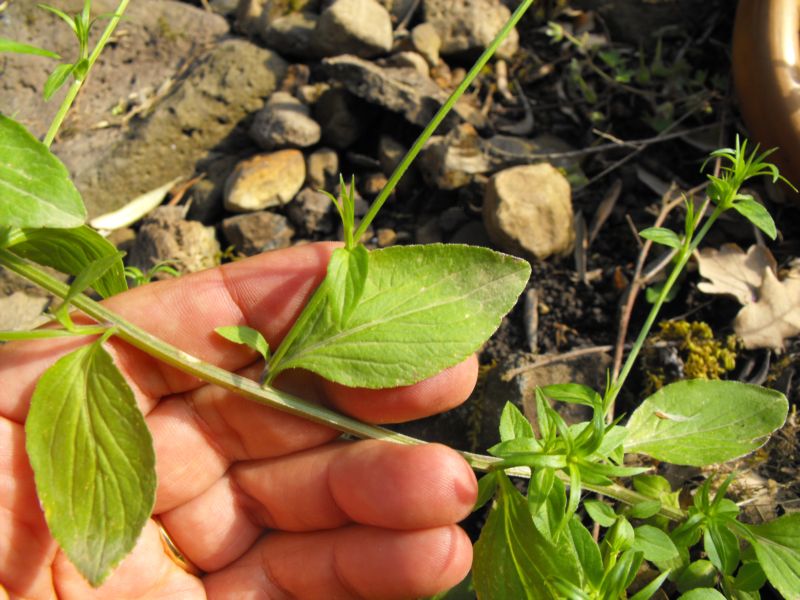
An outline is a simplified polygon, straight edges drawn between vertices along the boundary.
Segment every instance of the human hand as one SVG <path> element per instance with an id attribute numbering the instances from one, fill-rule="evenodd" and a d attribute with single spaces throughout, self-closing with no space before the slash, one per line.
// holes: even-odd
<path id="1" fill-rule="evenodd" d="M 24 422 L 36 380 L 59 356 L 81 344 L 80 338 L 5 344 L 0 353 L 0 597 L 141 599 L 150 598 L 412 598 L 430 595 L 456 584 L 471 566 L 471 542 L 455 524 L 469 513 L 478 487 L 470 467 L 453 451 L 440 445 L 402 446 L 378 441 L 340 442 L 336 431 L 246 400 L 173 369 L 117 339 L 110 340 L 110 351 L 130 383 L 154 439 L 158 485 L 154 512 L 178 549 L 205 574 L 197 577 L 176 565 L 164 550 L 157 523 L 149 521 L 135 549 L 100 588 L 92 590 L 58 548 L 45 525 L 25 451 Z M 324 275 L 333 244 L 314 244 L 262 255 L 201 273 L 138 288 L 104 302 L 132 322 L 205 361 L 256 379 L 260 370 L 253 353 L 216 335 L 214 327 L 244 323 L 261 331 L 274 349 Z M 389 390 L 356 390 L 327 382 L 309 373 L 290 372 L 277 383 L 284 390 L 372 423 L 401 422 L 447 410 L 465 400 L 475 382 L 478 365 L 474 357 L 417 385 Z"/>

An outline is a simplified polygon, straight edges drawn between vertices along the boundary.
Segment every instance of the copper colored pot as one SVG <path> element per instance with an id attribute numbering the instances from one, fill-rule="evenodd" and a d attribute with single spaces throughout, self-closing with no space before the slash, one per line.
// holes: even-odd
<path id="1" fill-rule="evenodd" d="M 754 141 L 761 144 L 762 149 L 780 148 L 772 157 L 781 169 L 783 175 L 796 185 L 800 182 L 800 55 L 800 0 L 739 0 L 734 27 L 733 58 L 734 81 L 743 117 Z"/>

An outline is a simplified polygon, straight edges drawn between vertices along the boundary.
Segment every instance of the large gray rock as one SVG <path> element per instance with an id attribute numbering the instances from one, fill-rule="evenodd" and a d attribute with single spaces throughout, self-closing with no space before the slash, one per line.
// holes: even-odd
<path id="1" fill-rule="evenodd" d="M 425 21 L 433 26 L 441 39 L 441 55 L 475 55 L 483 51 L 492 41 L 510 17 L 510 10 L 498 0 L 423 0 L 423 10 Z M 496 52 L 497 58 L 509 58 L 517 51 L 519 43 L 518 34 L 514 28 Z"/>
<path id="2" fill-rule="evenodd" d="M 565 255 L 572 250 L 575 238 L 570 185 L 564 176 L 549 163 L 511 167 L 498 173 L 491 178 L 484 197 L 483 210 L 484 223 L 491 239 L 497 246 L 508 252 L 526 257 L 545 259 L 552 255 Z"/>
<path id="3" fill-rule="evenodd" d="M 303 12 L 289 14 L 261 24 L 258 33 L 266 46 L 278 52 L 282 55 L 296 57 L 302 59 L 315 59 L 320 55 L 314 43 L 319 16 L 315 13 Z"/>
<path id="4" fill-rule="evenodd" d="M 244 131 L 237 131 L 237 127 L 244 117 L 262 107 L 264 99 L 274 91 L 286 68 L 286 62 L 273 52 L 241 40 L 228 40 L 216 47 L 195 63 L 187 77 L 163 100 L 158 104 L 148 118 L 133 125 L 127 135 L 105 154 L 94 167 L 80 172 L 75 179 L 91 213 L 116 208 L 146 192 L 159 187 L 177 177 L 192 175 L 199 161 L 207 156 L 212 149 L 224 151 L 226 143 L 242 143 L 246 135 Z"/>
<path id="5" fill-rule="evenodd" d="M 321 12 L 314 38 L 316 47 L 322 55 L 331 56 L 342 54 L 350 54 L 367 58 L 385 54 L 391 49 L 393 40 L 391 18 L 386 9 L 374 0 L 335 0 Z"/>
<path id="6" fill-rule="evenodd" d="M 393 112 L 400 113 L 410 122 L 416 125 L 425 126 L 447 99 L 447 94 L 429 78 L 420 73 L 417 69 L 407 66 L 395 66 L 383 61 L 370 62 L 354 56 L 344 55 L 322 60 L 323 66 L 330 79 L 340 84 L 353 94 Z M 446 130 L 464 120 L 481 129 L 487 127 L 487 120 L 481 113 L 462 98 L 441 125 Z"/>
<path id="7" fill-rule="evenodd" d="M 78 100 L 66 119 L 53 149 L 77 179 L 92 216 L 114 209 L 138 194 L 158 187 L 177 176 L 176 172 L 159 177 L 140 177 L 137 165 L 127 164 L 121 185 L 113 184 L 107 174 L 95 178 L 94 171 L 113 154 L 121 154 L 134 138 L 139 143 L 137 119 L 130 119 L 131 114 L 156 105 L 174 88 L 187 63 L 201 55 L 204 49 L 228 32 L 228 25 L 222 17 L 174 0 L 138 0 L 129 4 L 125 19 L 119 24 L 115 43 L 108 45 L 98 60 Z M 37 137 L 43 136 L 65 93 L 66 85 L 48 104 L 43 101 L 41 93 L 49 72 L 55 65 L 54 61 L 30 55 L 3 54 L 3 75 L 0 79 L 0 111 L 21 121 Z M 75 41 L 73 32 L 54 15 L 37 8 L 36 2 L 12 2 L 3 12 L 0 22 L 0 36 L 52 49 L 67 57 L 75 55 Z M 114 12 L 118 0 L 95 0 L 92 4 L 93 15 Z M 81 3 L 64 0 L 52 0 L 51 4 L 70 13 L 79 10 Z M 105 24 L 101 19 L 94 27 L 99 31 Z M 111 114 L 114 107 L 121 110 L 121 114 Z M 140 166 L 150 171 L 145 159 Z M 126 126 L 130 121 L 133 131 Z"/>
<path id="8" fill-rule="evenodd" d="M 302 148 L 310 146 L 318 142 L 321 135 L 320 127 L 310 116 L 310 109 L 287 92 L 276 92 L 270 98 L 263 109 L 258 112 L 250 128 L 250 135 L 263 150 L 270 150 L 278 148 L 297 147 Z"/>

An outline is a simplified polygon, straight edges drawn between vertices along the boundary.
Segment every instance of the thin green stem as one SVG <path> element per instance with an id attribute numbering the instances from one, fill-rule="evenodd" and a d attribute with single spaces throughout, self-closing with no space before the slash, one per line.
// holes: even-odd
<path id="1" fill-rule="evenodd" d="M 123 14 L 128 4 L 129 0 L 120 0 L 117 9 L 111 18 L 94 49 L 88 58 L 88 65 L 86 71 L 86 77 L 79 79 L 75 79 L 69 88 L 67 93 L 48 130 L 43 142 L 48 147 L 50 147 L 75 99 L 95 62 L 113 33 Z"/>
<path id="2" fill-rule="evenodd" d="M 693 253 L 724 209 L 718 205 L 713 212 L 705 222 L 699 232 L 691 239 L 686 239 L 677 256 L 675 266 L 667 279 L 651 309 L 643 326 L 639 333 L 617 378 L 610 387 L 609 392 L 604 400 L 606 408 L 614 405 L 616 399 L 632 369 L 643 345 L 652 328 L 669 293 Z"/>
<path id="3" fill-rule="evenodd" d="M 463 80 L 427 125 L 393 172 L 361 222 L 354 236 L 354 240 L 360 240 L 373 220 L 393 191 L 403 175 L 427 142 L 458 100 L 465 92 L 530 6 L 534 0 L 524 0 L 518 7 L 491 43 L 476 61 Z"/>

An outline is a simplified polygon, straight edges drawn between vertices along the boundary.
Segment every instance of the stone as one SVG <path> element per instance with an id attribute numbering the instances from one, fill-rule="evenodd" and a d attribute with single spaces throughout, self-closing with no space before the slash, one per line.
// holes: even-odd
<path id="1" fill-rule="evenodd" d="M 480 220 L 471 220 L 461 226 L 453 233 L 448 242 L 455 244 L 463 244 L 486 247 L 491 247 L 491 241 L 484 225 Z"/>
<path id="2" fill-rule="evenodd" d="M 430 66 L 433 67 L 437 65 L 439 61 L 439 53 L 441 46 L 441 39 L 434 26 L 431 23 L 425 22 L 414 27 L 411 31 L 411 41 L 414 48 L 419 54 L 423 56 Z"/>
<path id="3" fill-rule="evenodd" d="M 426 78 L 430 78 L 430 68 L 424 57 L 420 54 L 414 51 L 402 51 L 396 53 L 384 60 L 384 65 L 396 68 L 408 68 L 416 70 L 422 76 Z"/>
<path id="4" fill-rule="evenodd" d="M 36 328 L 49 320 L 42 313 L 51 301 L 47 298 L 39 295 L 33 295 L 20 291 L 16 291 L 0 298 L 0 331 L 21 331 Z"/>
<path id="5" fill-rule="evenodd" d="M 261 21 L 260 28 L 258 32 L 259 36 L 267 47 L 279 52 L 284 56 L 289 56 L 304 59 L 315 59 L 319 57 L 319 53 L 316 49 L 314 42 L 316 29 L 319 21 L 319 16 L 313 13 L 305 12 L 295 12 L 275 19 L 267 23 Z"/>
<path id="6" fill-rule="evenodd" d="M 386 66 L 382 61 L 370 62 L 349 54 L 332 58 L 323 59 L 322 64 L 325 71 L 330 78 L 360 98 L 389 110 L 403 115 L 410 123 L 424 127 L 446 101 L 448 95 L 428 77 L 421 74 L 414 68 Z M 479 129 L 485 129 L 488 125 L 488 119 L 462 97 L 440 127 L 447 130 L 464 120 Z"/>
<path id="7" fill-rule="evenodd" d="M 508 20 L 511 14 L 508 8 L 499 0 L 423 0 L 424 21 L 428 23 L 435 29 L 441 40 L 441 54 L 446 56 L 459 55 L 475 56 L 487 48 Z M 519 47 L 519 35 L 514 28 L 497 50 L 496 58 L 510 59 Z"/>
<path id="8" fill-rule="evenodd" d="M 260 211 L 231 217 L 222 221 L 222 230 L 229 243 L 234 246 L 239 253 L 250 256 L 271 250 L 289 247 L 294 231 L 284 216 L 267 211 Z"/>
<path id="9" fill-rule="evenodd" d="M 290 202 L 301 188 L 305 180 L 305 161 L 303 155 L 299 150 L 289 149 L 266 154 L 260 154 L 239 163 L 226 182 L 224 204 L 226 209 L 232 212 L 249 212 L 282 205 Z"/>
<path id="10" fill-rule="evenodd" d="M 185 207 L 178 206 L 172 207 L 166 206 L 157 208 L 144 218 L 127 257 L 127 264 L 138 268 L 145 272 L 162 261 L 172 261 L 175 268 L 182 273 L 194 272 L 217 266 L 221 249 L 215 235 L 215 228 L 196 221 L 184 220 Z"/>
<path id="11" fill-rule="evenodd" d="M 286 16 L 303 12 L 316 14 L 319 13 L 321 3 L 320 0 L 260 0 L 263 5 L 263 8 L 259 16 L 262 27 L 279 19 Z"/>
<path id="12" fill-rule="evenodd" d="M 102 205 L 111 211 L 144 193 L 157 188 L 177 177 L 194 173 L 197 162 L 207 157 L 212 148 L 217 151 L 239 147 L 243 141 L 243 132 L 237 134 L 237 125 L 247 115 L 262 107 L 264 98 L 274 91 L 286 68 L 286 62 L 274 53 L 245 41 L 233 39 L 222 43 L 195 64 L 185 79 L 155 107 L 153 112 L 146 120 L 131 126 L 130 132 L 93 167 L 78 174 L 76 182 L 92 215 Z"/>
<path id="13" fill-rule="evenodd" d="M 570 185 L 564 176 L 549 163 L 512 167 L 494 175 L 490 180 L 484 196 L 483 211 L 483 220 L 490 238 L 502 250 L 521 256 L 543 260 L 553 255 L 566 255 L 572 250 L 575 238 Z"/>
<path id="14" fill-rule="evenodd" d="M 315 46 L 323 56 L 332 56 L 342 54 L 351 54 L 365 58 L 369 58 L 388 53 L 391 49 L 393 40 L 391 18 L 386 9 L 374 0 L 335 0 L 320 13 L 319 21 L 314 36 Z"/>
<path id="15" fill-rule="evenodd" d="M 396 231 L 390 228 L 379 228 L 376 234 L 378 247 L 387 247 L 395 244 L 398 239 L 398 235 Z"/>
<path id="16" fill-rule="evenodd" d="M 250 128 L 250 135 L 262 149 L 269 150 L 280 148 L 295 147 L 302 148 L 314 145 L 319 141 L 321 134 L 320 126 L 310 117 L 310 109 L 290 94 L 285 92 L 275 92 L 269 99 L 263 109 L 257 113 Z"/>
<path id="17" fill-rule="evenodd" d="M 325 190 L 331 192 L 335 190 L 337 186 L 339 173 L 339 158 L 337 152 L 332 149 L 323 147 L 309 154 L 306 159 L 306 166 L 307 172 L 306 185 L 315 190 Z"/>
<path id="18" fill-rule="evenodd" d="M 313 109 L 314 118 L 319 124 L 321 128 L 321 138 L 324 143 L 339 149 L 345 149 L 352 145 L 361 135 L 367 125 L 367 121 L 364 117 L 363 103 L 343 88 L 330 88 L 322 94 Z"/>
<path id="19" fill-rule="evenodd" d="M 377 157 L 384 175 L 390 176 L 391 174 L 399 164 L 406 153 L 408 149 L 404 145 L 394 138 L 386 134 L 382 134 L 379 139 L 377 153 Z"/>
<path id="20" fill-rule="evenodd" d="M 466 123 L 452 129 L 445 136 L 434 136 L 429 139 L 420 156 L 419 168 L 424 180 L 430 185 L 439 189 L 452 190 L 465 186 L 471 182 L 474 175 L 488 172 L 492 166 L 484 151 L 483 142 L 473 127 Z"/>
<path id="21" fill-rule="evenodd" d="M 365 173 L 360 179 L 359 188 L 364 196 L 372 198 L 378 195 L 387 183 L 388 179 L 382 172 Z"/>
<path id="22" fill-rule="evenodd" d="M 315 233 L 330 234 L 335 230 L 334 207 L 333 203 L 328 196 L 312 188 L 307 187 L 300 191 L 296 198 L 287 208 L 287 214 L 291 221 L 307 235 L 311 235 Z"/>
<path id="23" fill-rule="evenodd" d="M 192 137 L 191 146 L 182 142 L 188 135 L 175 128 L 156 137 L 156 131 L 143 133 L 143 119 L 130 119 L 130 111 L 149 105 L 155 111 L 182 88 L 198 85 L 196 73 L 215 52 L 204 55 L 201 50 L 213 46 L 230 30 L 223 17 L 176 0 L 138 0 L 129 4 L 114 43 L 107 46 L 95 64 L 78 101 L 72 108 L 52 149 L 65 162 L 86 202 L 90 218 L 116 209 L 143 193 L 157 188 L 180 175 L 190 175 L 193 168 L 183 155 L 198 150 L 191 158 L 205 151 L 203 135 Z M 0 113 L 16 116 L 38 139 L 44 135 L 65 94 L 66 86 L 49 103 L 43 100 L 42 91 L 52 64 L 39 56 L 4 53 L 0 83 Z M 38 8 L 36 2 L 11 2 L 3 11 L 0 20 L 0 36 L 54 50 L 66 58 L 75 55 L 74 33 L 54 15 Z M 225 119 L 230 129 L 218 137 L 211 146 L 225 137 L 246 111 L 237 112 L 233 103 L 208 112 L 204 130 L 217 129 L 216 117 Z M 119 0 L 95 0 L 92 4 L 93 15 L 113 13 Z M 263 75 L 254 92 L 261 93 L 269 83 L 269 78 Z M 228 92 L 227 97 L 247 95 L 251 90 L 246 88 Z M 195 64 L 185 76 L 191 83 L 180 83 L 187 64 Z M 93 30 L 99 32 L 106 25 L 101 18 Z M 58 5 L 70 12 L 73 4 L 62 2 Z M 112 115 L 111 107 L 121 108 L 122 114 Z"/>

